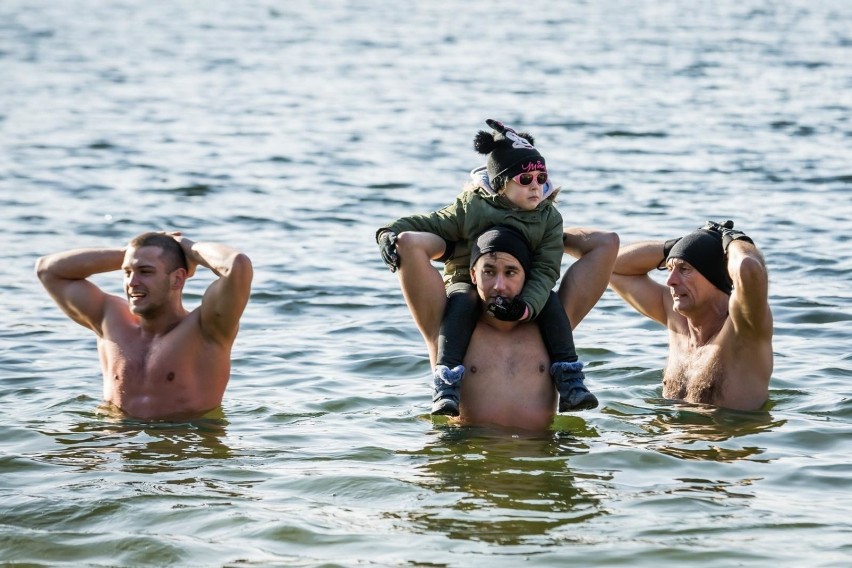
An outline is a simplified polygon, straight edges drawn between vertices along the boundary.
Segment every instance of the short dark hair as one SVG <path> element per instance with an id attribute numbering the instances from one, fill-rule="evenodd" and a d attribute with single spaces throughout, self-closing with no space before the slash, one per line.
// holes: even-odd
<path id="1" fill-rule="evenodd" d="M 147 232 L 134 237 L 128 245 L 134 248 L 149 247 L 156 247 L 161 249 L 161 255 L 165 261 L 167 272 L 171 272 L 179 268 L 188 269 L 188 265 L 184 251 L 178 242 L 171 236 L 166 234 L 155 232 Z"/>

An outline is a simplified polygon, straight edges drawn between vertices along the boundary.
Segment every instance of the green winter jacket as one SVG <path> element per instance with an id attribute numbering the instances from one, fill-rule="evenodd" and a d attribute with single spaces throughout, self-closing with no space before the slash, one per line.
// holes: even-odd
<path id="1" fill-rule="evenodd" d="M 527 274 L 521 297 L 530 308 L 530 317 L 534 318 L 540 313 L 560 274 L 563 251 L 563 219 L 551 199 L 545 199 L 532 211 L 517 210 L 504 196 L 489 193 L 481 187 L 463 190 L 452 204 L 432 213 L 400 218 L 379 229 L 376 236 L 389 229 L 397 234 L 406 231 L 430 232 L 456 245 L 444 268 L 444 281 L 446 285 L 456 282 L 471 282 L 469 270 L 470 250 L 469 240 L 475 238 L 484 231 L 497 225 L 510 226 L 518 230 L 527 238 L 533 253 L 531 274 Z"/>

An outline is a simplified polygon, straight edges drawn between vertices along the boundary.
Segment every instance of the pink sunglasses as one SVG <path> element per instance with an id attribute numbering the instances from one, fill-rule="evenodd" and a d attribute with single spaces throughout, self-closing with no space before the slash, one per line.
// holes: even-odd
<path id="1" fill-rule="evenodd" d="M 519 174 L 511 179 L 522 186 L 529 186 L 535 178 L 539 186 L 544 186 L 548 179 L 548 174 L 545 172 L 539 172 L 536 176 L 531 173 L 523 173 Z"/>

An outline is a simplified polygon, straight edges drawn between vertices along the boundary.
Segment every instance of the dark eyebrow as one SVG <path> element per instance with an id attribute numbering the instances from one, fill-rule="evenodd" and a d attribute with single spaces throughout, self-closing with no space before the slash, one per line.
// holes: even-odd
<path id="1" fill-rule="evenodd" d="M 516 270 L 516 271 L 521 269 L 520 265 L 515 263 L 510 263 L 505 265 L 505 269 L 510 270 Z M 493 270 L 496 268 L 496 263 L 485 261 L 483 264 L 483 269 L 489 268 Z"/>
<path id="2" fill-rule="evenodd" d="M 151 264 L 145 264 L 133 265 L 123 264 L 121 268 L 121 270 L 135 269 L 138 270 L 149 268 L 156 268 L 155 265 Z"/>

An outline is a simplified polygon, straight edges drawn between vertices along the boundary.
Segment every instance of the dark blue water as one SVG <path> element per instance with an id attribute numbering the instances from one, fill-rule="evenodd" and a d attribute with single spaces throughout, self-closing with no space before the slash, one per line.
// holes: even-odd
<path id="1" fill-rule="evenodd" d="M 846 1 L 596 2 L 324 2 L 162 3 L 8 0 L 0 4 L 0 217 L 2 228 L 0 298 L 0 562 L 79 566 L 519 566 L 593 565 L 838 566 L 852 562 L 849 465 L 852 452 L 852 293 L 852 226 L 852 10 Z M 476 428 L 452 429 L 429 421 L 428 358 L 392 275 L 384 269 L 373 241 L 374 229 L 389 219 L 449 203 L 479 159 L 470 142 L 489 116 L 532 132 L 562 190 L 559 207 L 566 223 L 618 231 L 623 243 L 681 235 L 711 219 L 734 218 L 766 254 L 775 324 L 775 370 L 765 411 L 737 412 L 677 404 L 660 398 L 666 334 L 608 292 L 574 334 L 600 408 L 555 420 L 553 432 L 538 437 Z M 235 349 L 232 378 L 220 416 L 192 424 L 146 424 L 114 416 L 100 406 L 100 376 L 92 333 L 69 322 L 42 291 L 31 270 L 37 256 L 71 247 L 118 245 L 147 229 L 182 231 L 193 239 L 227 242 L 253 258 L 256 282 Z M 188 286 L 187 304 L 196 305 L 210 278 L 202 274 Z M 107 274 L 95 281 L 120 294 L 120 276 Z"/>

